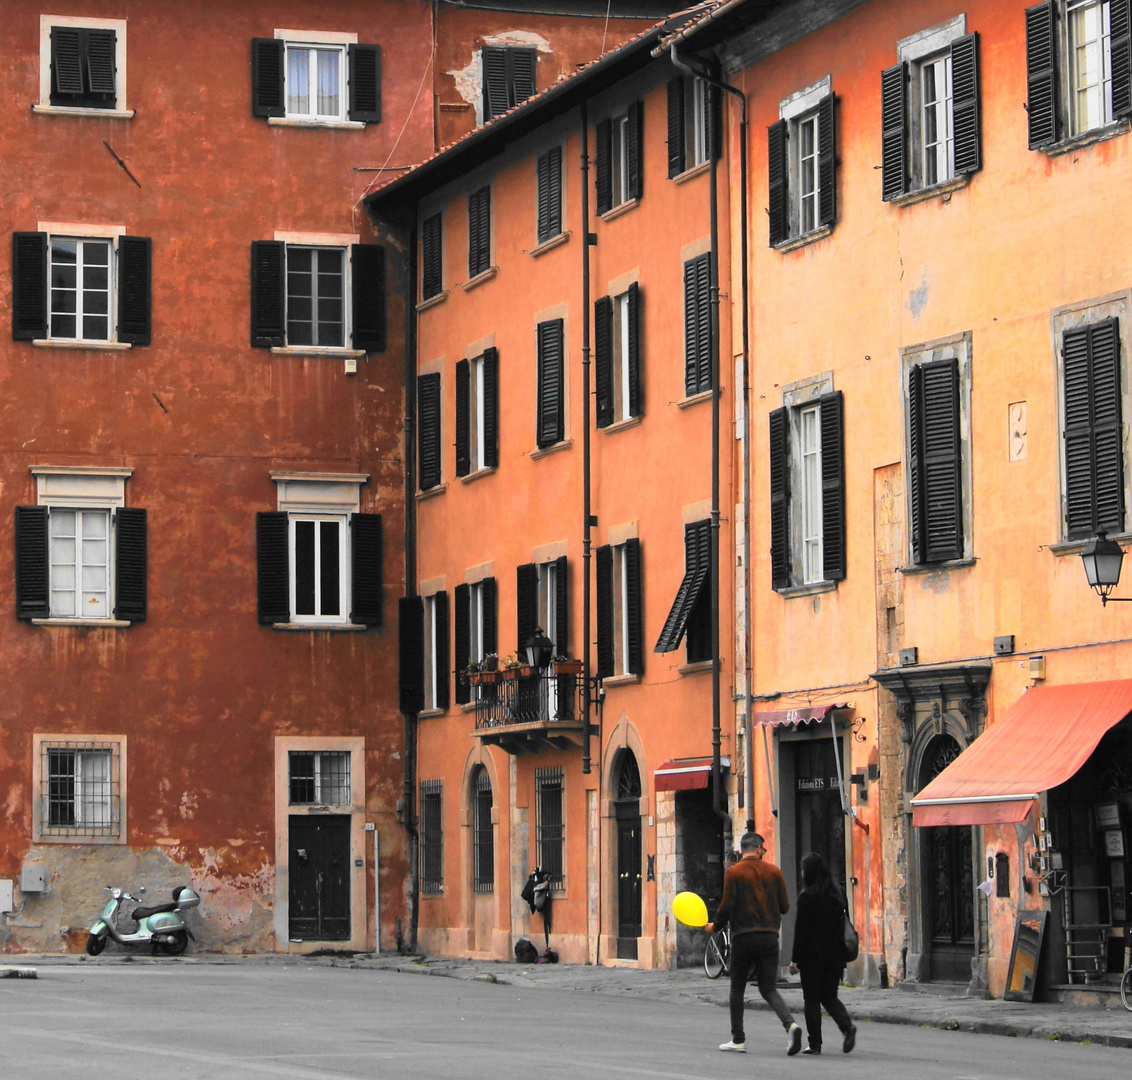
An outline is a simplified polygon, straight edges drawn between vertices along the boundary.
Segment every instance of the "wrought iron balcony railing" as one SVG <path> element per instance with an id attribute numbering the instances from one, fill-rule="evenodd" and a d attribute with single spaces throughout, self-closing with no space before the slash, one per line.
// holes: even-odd
<path id="1" fill-rule="evenodd" d="M 510 752 L 530 751 L 543 742 L 559 747 L 570 744 L 579 745 L 582 722 L 580 695 L 583 681 L 580 675 L 559 673 L 552 669 L 545 672 L 511 676 L 512 672 L 493 672 L 471 677 L 475 718 L 475 734 L 486 742 L 498 744 Z"/>

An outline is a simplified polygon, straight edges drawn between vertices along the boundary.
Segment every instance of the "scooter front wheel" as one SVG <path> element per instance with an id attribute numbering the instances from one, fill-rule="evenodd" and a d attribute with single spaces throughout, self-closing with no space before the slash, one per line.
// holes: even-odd
<path id="1" fill-rule="evenodd" d="M 86 945 L 86 952 L 91 956 L 98 956 L 104 951 L 108 939 L 108 935 L 97 935 L 92 933 L 88 937 Z"/>
<path id="2" fill-rule="evenodd" d="M 186 932 L 182 930 L 167 935 L 168 940 L 158 942 L 158 947 L 165 955 L 172 956 L 178 956 L 182 954 L 186 951 L 188 940 Z"/>

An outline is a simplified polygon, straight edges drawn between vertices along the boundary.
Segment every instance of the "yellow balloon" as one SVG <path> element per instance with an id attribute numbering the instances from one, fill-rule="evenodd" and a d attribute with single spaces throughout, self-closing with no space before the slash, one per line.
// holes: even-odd
<path id="1" fill-rule="evenodd" d="M 674 897 L 672 905 L 673 912 L 678 921 L 690 927 L 699 928 L 705 926 L 708 921 L 708 913 L 706 905 L 700 896 L 692 892 L 685 891 L 679 893 Z"/>

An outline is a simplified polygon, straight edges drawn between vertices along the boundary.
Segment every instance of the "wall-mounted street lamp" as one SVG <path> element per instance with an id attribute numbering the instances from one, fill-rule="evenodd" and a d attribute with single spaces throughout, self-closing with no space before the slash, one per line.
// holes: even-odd
<path id="1" fill-rule="evenodd" d="M 1114 597 L 1109 595 L 1119 581 L 1123 556 L 1123 551 L 1119 544 L 1098 531 L 1097 536 L 1087 542 L 1082 552 L 1082 559 L 1089 585 L 1098 593 L 1104 606 L 1109 602 L 1130 602 L 1132 598 Z"/>
<path id="2" fill-rule="evenodd" d="M 541 627 L 536 627 L 535 633 L 524 644 L 524 649 L 527 655 L 528 663 L 534 668 L 541 672 L 545 671 L 550 664 L 553 651 L 554 643 L 546 636 Z"/>

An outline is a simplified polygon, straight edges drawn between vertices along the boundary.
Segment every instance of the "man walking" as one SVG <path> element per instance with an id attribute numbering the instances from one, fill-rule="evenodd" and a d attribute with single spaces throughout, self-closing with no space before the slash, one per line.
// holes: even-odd
<path id="1" fill-rule="evenodd" d="M 759 833 L 743 834 L 740 843 L 741 859 L 726 871 L 722 898 L 714 922 L 704 927 L 707 933 L 731 925 L 730 1009 L 732 1040 L 720 1045 L 720 1050 L 746 1052 L 743 1020 L 745 987 L 753 968 L 760 994 L 775 1012 L 788 1034 L 787 1055 L 794 1056 L 801 1050 L 802 1033 L 776 987 L 779 956 L 779 932 L 782 916 L 790 906 L 783 874 L 777 867 L 763 859 L 766 851 L 764 839 Z"/>

